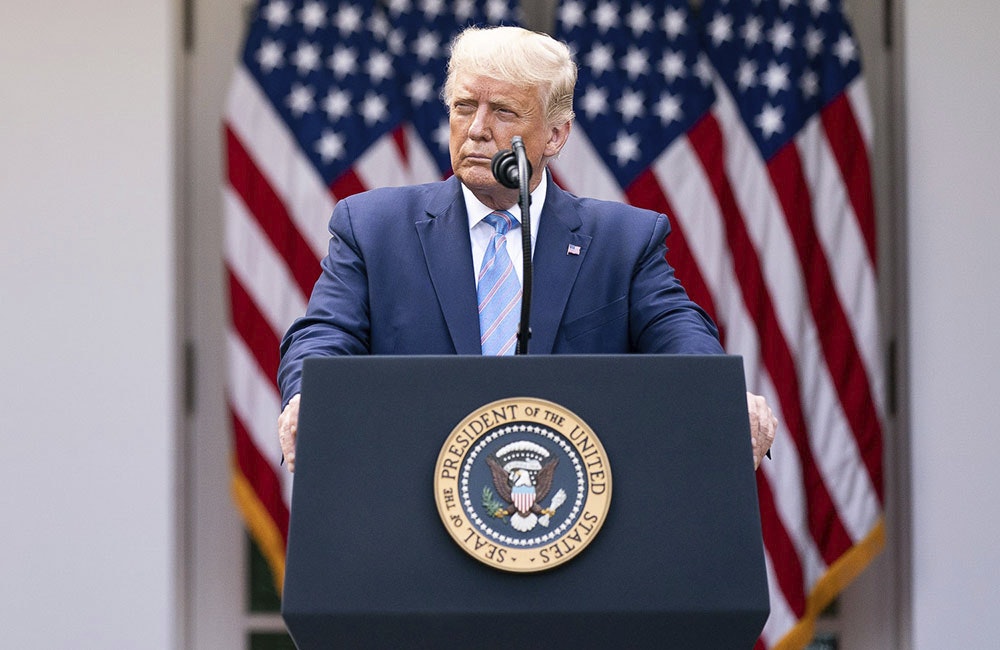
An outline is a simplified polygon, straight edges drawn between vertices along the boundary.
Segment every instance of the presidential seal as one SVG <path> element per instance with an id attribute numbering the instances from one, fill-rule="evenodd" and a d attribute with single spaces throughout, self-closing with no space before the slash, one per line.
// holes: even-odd
<path id="1" fill-rule="evenodd" d="M 446 440 L 436 463 L 434 487 L 438 511 L 449 534 L 464 551 L 491 567 L 514 572 L 535 572 L 550 569 L 572 559 L 594 539 L 604 522 L 610 505 L 612 481 L 607 455 L 597 436 L 577 415 L 551 402 L 534 398 L 512 398 L 487 404 L 471 413 L 455 427 Z"/>

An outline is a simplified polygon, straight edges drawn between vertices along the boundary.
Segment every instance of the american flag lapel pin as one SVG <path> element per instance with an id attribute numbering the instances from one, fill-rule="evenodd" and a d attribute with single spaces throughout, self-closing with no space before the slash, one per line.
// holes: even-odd
<path id="1" fill-rule="evenodd" d="M 581 247 L 579 245 L 569 244 L 567 250 L 567 255 L 580 255 L 581 251 Z"/>

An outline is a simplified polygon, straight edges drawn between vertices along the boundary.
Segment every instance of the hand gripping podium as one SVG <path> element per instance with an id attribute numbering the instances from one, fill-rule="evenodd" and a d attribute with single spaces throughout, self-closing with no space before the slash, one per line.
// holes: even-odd
<path id="1" fill-rule="evenodd" d="M 327 648 L 708 648 L 720 650 L 752 648 L 768 616 L 769 604 L 741 358 L 732 356 L 604 356 L 434 357 L 355 357 L 309 360 L 305 362 L 282 615 L 299 650 Z M 554 568 L 537 572 L 512 572 L 487 565 L 458 544 L 438 513 L 435 480 L 443 445 L 460 422 L 483 405 L 510 398 L 535 398 L 557 404 L 578 416 L 598 436 L 610 465 L 611 497 L 602 526 L 576 556 Z"/>

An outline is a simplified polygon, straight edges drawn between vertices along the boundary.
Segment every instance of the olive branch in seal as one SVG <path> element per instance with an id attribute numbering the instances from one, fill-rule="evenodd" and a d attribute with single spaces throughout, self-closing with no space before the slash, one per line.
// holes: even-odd
<path id="1" fill-rule="evenodd" d="M 496 513 L 506 509 L 505 504 L 496 498 L 496 496 L 488 486 L 483 488 L 482 497 L 482 505 L 490 516 L 497 517 Z M 506 522 L 506 515 L 501 518 Z"/>

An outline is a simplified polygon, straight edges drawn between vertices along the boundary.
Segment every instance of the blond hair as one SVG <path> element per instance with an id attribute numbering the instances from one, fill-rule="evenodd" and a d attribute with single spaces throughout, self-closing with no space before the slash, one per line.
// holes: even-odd
<path id="1" fill-rule="evenodd" d="M 509 26 L 488 28 L 470 27 L 461 32 L 453 41 L 442 98 L 449 107 L 454 89 L 454 80 L 458 73 L 487 76 L 527 88 L 538 88 L 542 105 L 548 124 L 564 124 L 574 118 L 573 97 L 577 74 L 577 67 L 566 44 L 556 40 L 546 34 Z"/>

